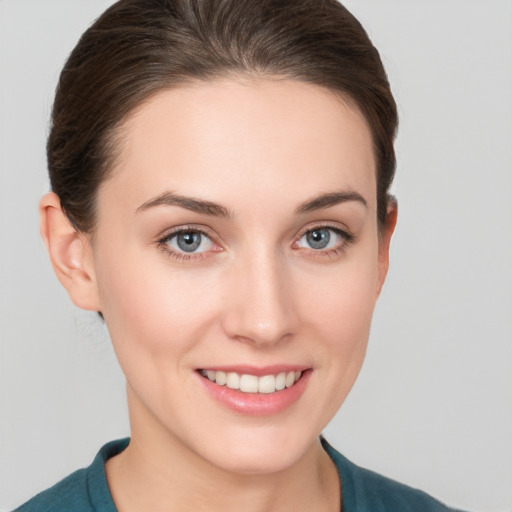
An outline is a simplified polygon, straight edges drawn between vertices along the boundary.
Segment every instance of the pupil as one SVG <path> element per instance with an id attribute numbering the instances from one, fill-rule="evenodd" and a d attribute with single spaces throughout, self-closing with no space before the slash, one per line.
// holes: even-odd
<path id="1" fill-rule="evenodd" d="M 307 237 L 308 243 L 312 248 L 317 249 L 321 249 L 325 248 L 328 244 L 330 240 L 330 234 L 328 230 L 324 229 L 314 230 L 308 233 Z"/>
<path id="2" fill-rule="evenodd" d="M 187 233 L 182 233 L 178 235 L 177 239 L 177 243 L 180 249 L 186 252 L 192 252 L 196 250 L 199 246 L 201 242 L 201 234 L 193 232 L 185 232 Z"/>

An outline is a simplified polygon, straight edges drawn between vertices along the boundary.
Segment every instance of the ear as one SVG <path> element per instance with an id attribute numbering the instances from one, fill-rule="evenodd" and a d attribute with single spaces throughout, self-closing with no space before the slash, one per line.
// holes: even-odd
<path id="1" fill-rule="evenodd" d="M 377 294 L 377 298 L 380 294 L 389 268 L 389 253 L 391 240 L 397 221 L 398 208 L 396 200 L 394 198 L 390 198 L 388 202 L 386 222 L 380 235 L 378 254 L 378 271 Z"/>
<path id="2" fill-rule="evenodd" d="M 41 235 L 48 251 L 53 268 L 59 280 L 66 290 L 74 304 L 83 309 L 97 311 L 101 310 L 94 269 L 94 260 L 89 238 L 85 235 L 80 233 L 72 226 L 61 207 L 59 197 L 51 191 L 41 199 L 39 207 Z"/>

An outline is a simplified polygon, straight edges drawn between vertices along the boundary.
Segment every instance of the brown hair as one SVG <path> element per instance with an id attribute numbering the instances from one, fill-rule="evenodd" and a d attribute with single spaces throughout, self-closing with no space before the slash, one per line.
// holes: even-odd
<path id="1" fill-rule="evenodd" d="M 337 0 L 121 0 L 109 8 L 83 35 L 69 57 L 61 73 L 52 113 L 52 124 L 47 146 L 48 165 L 52 189 L 60 198 L 63 209 L 77 230 L 87 232 L 94 229 L 96 192 L 112 167 L 116 151 L 116 130 L 129 113 L 155 92 L 194 80 L 210 80 L 235 74 L 265 77 L 283 77 L 320 85 L 351 99 L 366 118 L 373 136 L 377 165 L 377 196 L 379 225 L 385 224 L 389 189 L 395 170 L 394 139 L 398 123 L 396 107 L 380 57 L 360 23 Z"/>

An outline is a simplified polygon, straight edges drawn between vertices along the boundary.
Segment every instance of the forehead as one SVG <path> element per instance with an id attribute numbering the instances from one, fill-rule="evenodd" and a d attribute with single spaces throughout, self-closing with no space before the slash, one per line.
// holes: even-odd
<path id="1" fill-rule="evenodd" d="M 129 194 L 140 201 L 169 189 L 206 197 L 215 192 L 218 202 L 242 194 L 272 193 L 277 189 L 291 195 L 306 195 L 343 188 L 365 191 L 370 206 L 376 201 L 375 161 L 371 133 L 364 118 L 356 108 L 331 91 L 315 85 L 289 80 L 258 80 L 250 79 L 196 83 L 159 92 L 141 105 L 124 123 L 120 132 L 120 152 L 110 180 L 115 187 L 126 187 Z"/>

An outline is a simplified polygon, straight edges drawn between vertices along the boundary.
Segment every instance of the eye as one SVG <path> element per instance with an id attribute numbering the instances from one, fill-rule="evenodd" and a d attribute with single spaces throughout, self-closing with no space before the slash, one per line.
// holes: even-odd
<path id="1" fill-rule="evenodd" d="M 331 227 L 318 227 L 307 231 L 306 231 L 296 243 L 295 247 L 318 251 L 323 251 L 327 252 L 333 250 L 335 251 L 341 248 L 351 240 L 351 236 L 339 229 Z"/>
<path id="2" fill-rule="evenodd" d="M 189 229 L 187 230 L 183 230 L 173 233 L 160 242 L 165 244 L 171 252 L 180 253 L 185 253 L 189 254 L 194 253 L 202 253 L 211 250 L 214 244 L 210 238 L 203 232 L 196 230 Z"/>

